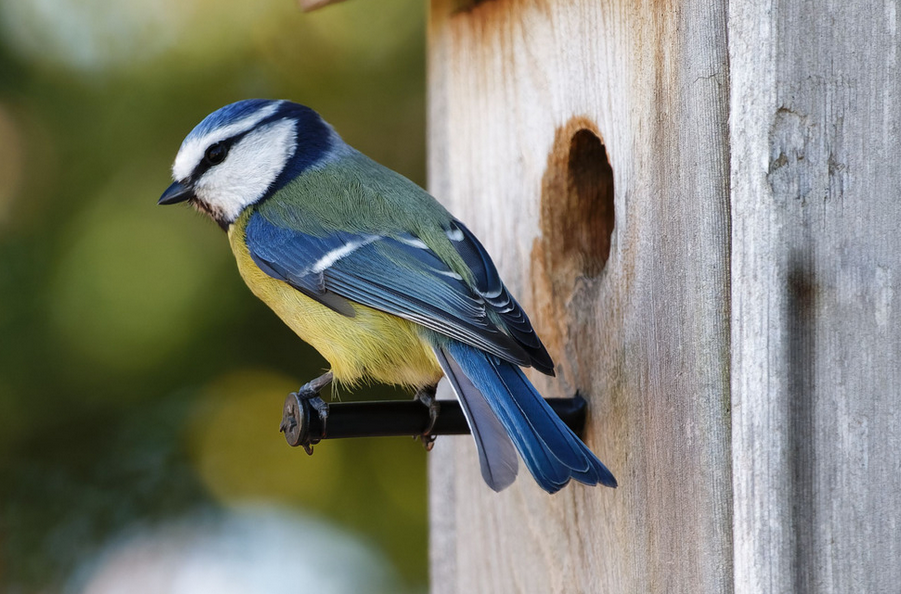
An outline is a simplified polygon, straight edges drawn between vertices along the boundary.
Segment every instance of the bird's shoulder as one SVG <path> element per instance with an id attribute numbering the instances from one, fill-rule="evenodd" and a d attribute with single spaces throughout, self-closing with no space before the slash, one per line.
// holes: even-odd
<path id="1" fill-rule="evenodd" d="M 303 232 L 317 233 L 321 229 L 336 229 L 365 233 L 397 233 L 426 230 L 431 226 L 449 229 L 452 218 L 445 208 L 427 192 L 411 180 L 349 148 L 341 154 L 303 172 L 258 204 L 255 209 L 273 224 Z"/>
<path id="2" fill-rule="evenodd" d="M 411 180 L 350 148 L 341 157 L 331 159 L 321 165 L 304 172 L 251 209 L 267 223 L 278 228 L 315 237 L 324 237 L 338 232 L 366 237 L 383 236 L 403 241 L 413 238 L 421 241 L 454 272 L 468 279 L 470 273 L 447 235 L 455 230 L 455 219 L 435 198 Z"/>

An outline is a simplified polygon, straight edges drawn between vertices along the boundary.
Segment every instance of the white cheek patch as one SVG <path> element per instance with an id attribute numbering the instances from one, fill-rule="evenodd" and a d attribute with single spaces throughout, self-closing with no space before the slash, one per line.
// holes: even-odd
<path id="1" fill-rule="evenodd" d="M 251 132 L 231 147 L 225 160 L 220 164 L 212 167 L 194 183 L 194 194 L 227 222 L 233 222 L 246 207 L 258 201 L 278 176 L 294 153 L 296 146 L 296 129 L 294 120 L 287 119 L 269 124 Z"/>
<path id="2" fill-rule="evenodd" d="M 173 165 L 173 177 L 177 182 L 188 178 L 203 158 L 205 150 L 214 143 L 219 142 L 248 130 L 264 119 L 275 113 L 283 102 L 274 102 L 239 120 L 229 125 L 215 130 L 199 138 L 186 139 L 180 148 Z"/>

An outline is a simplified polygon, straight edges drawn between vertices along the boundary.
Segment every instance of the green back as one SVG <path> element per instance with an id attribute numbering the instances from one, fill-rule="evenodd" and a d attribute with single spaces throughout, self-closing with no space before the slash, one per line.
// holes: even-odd
<path id="1" fill-rule="evenodd" d="M 420 239 L 455 272 L 472 284 L 472 275 L 446 235 L 453 216 L 429 194 L 410 180 L 370 159 L 357 151 L 353 151 L 320 168 L 306 171 L 254 208 L 273 224 L 314 236 L 322 237 L 336 231 L 394 236 L 411 233 Z"/>

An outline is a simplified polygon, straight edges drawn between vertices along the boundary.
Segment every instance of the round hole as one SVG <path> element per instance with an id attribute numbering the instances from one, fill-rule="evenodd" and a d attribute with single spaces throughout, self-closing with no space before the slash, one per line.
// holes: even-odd
<path id="1" fill-rule="evenodd" d="M 550 157 L 543 187 L 541 222 L 545 260 L 549 267 L 548 273 L 558 282 L 563 281 L 571 285 L 577 277 L 595 278 L 602 273 L 610 255 L 612 234 L 615 221 L 613 171 L 608 158 L 606 149 L 593 124 L 580 118 L 571 122 L 557 132 L 554 149 Z"/>
<path id="2" fill-rule="evenodd" d="M 588 276 L 597 276 L 603 270 L 609 257 L 612 233 L 614 225 L 613 174 L 604 145 L 595 133 L 587 129 L 582 129 L 575 133 L 571 140 L 568 165 L 568 193 L 572 195 L 570 205 L 578 220 L 570 219 L 571 240 L 564 245 L 564 256 L 569 249 L 579 261 L 581 272 Z"/>
<path id="3" fill-rule="evenodd" d="M 595 124 L 585 117 L 576 117 L 557 130 L 542 182 L 540 217 L 541 236 L 534 242 L 531 261 L 533 266 L 532 303 L 536 328 L 557 363 L 558 375 L 573 389 L 590 385 L 590 381 L 581 373 L 593 367 L 594 352 L 584 348 L 587 329 L 611 252 L 615 221 L 613 172 L 606 148 Z M 592 362 L 581 362 L 584 355 L 590 357 Z"/>

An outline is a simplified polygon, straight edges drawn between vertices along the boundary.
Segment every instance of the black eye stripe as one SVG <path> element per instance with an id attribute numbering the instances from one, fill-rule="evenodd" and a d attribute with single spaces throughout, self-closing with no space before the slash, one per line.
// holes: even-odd
<path id="1" fill-rule="evenodd" d="M 248 134 L 249 130 L 210 145 L 204 152 L 203 157 L 193 171 L 189 179 L 193 182 L 197 180 L 205 174 L 210 169 L 223 161 L 212 162 L 209 158 L 210 150 L 217 146 L 223 149 L 223 160 L 233 145 Z"/>
<path id="2" fill-rule="evenodd" d="M 251 132 L 282 118 L 283 116 L 277 112 L 262 120 L 249 129 L 212 145 L 205 150 L 204 155 L 187 180 L 192 183 L 195 182 L 206 173 L 209 169 L 218 163 L 211 163 L 207 158 L 207 152 L 214 146 L 218 145 L 224 147 L 227 154 L 231 147 L 242 139 Z"/>

